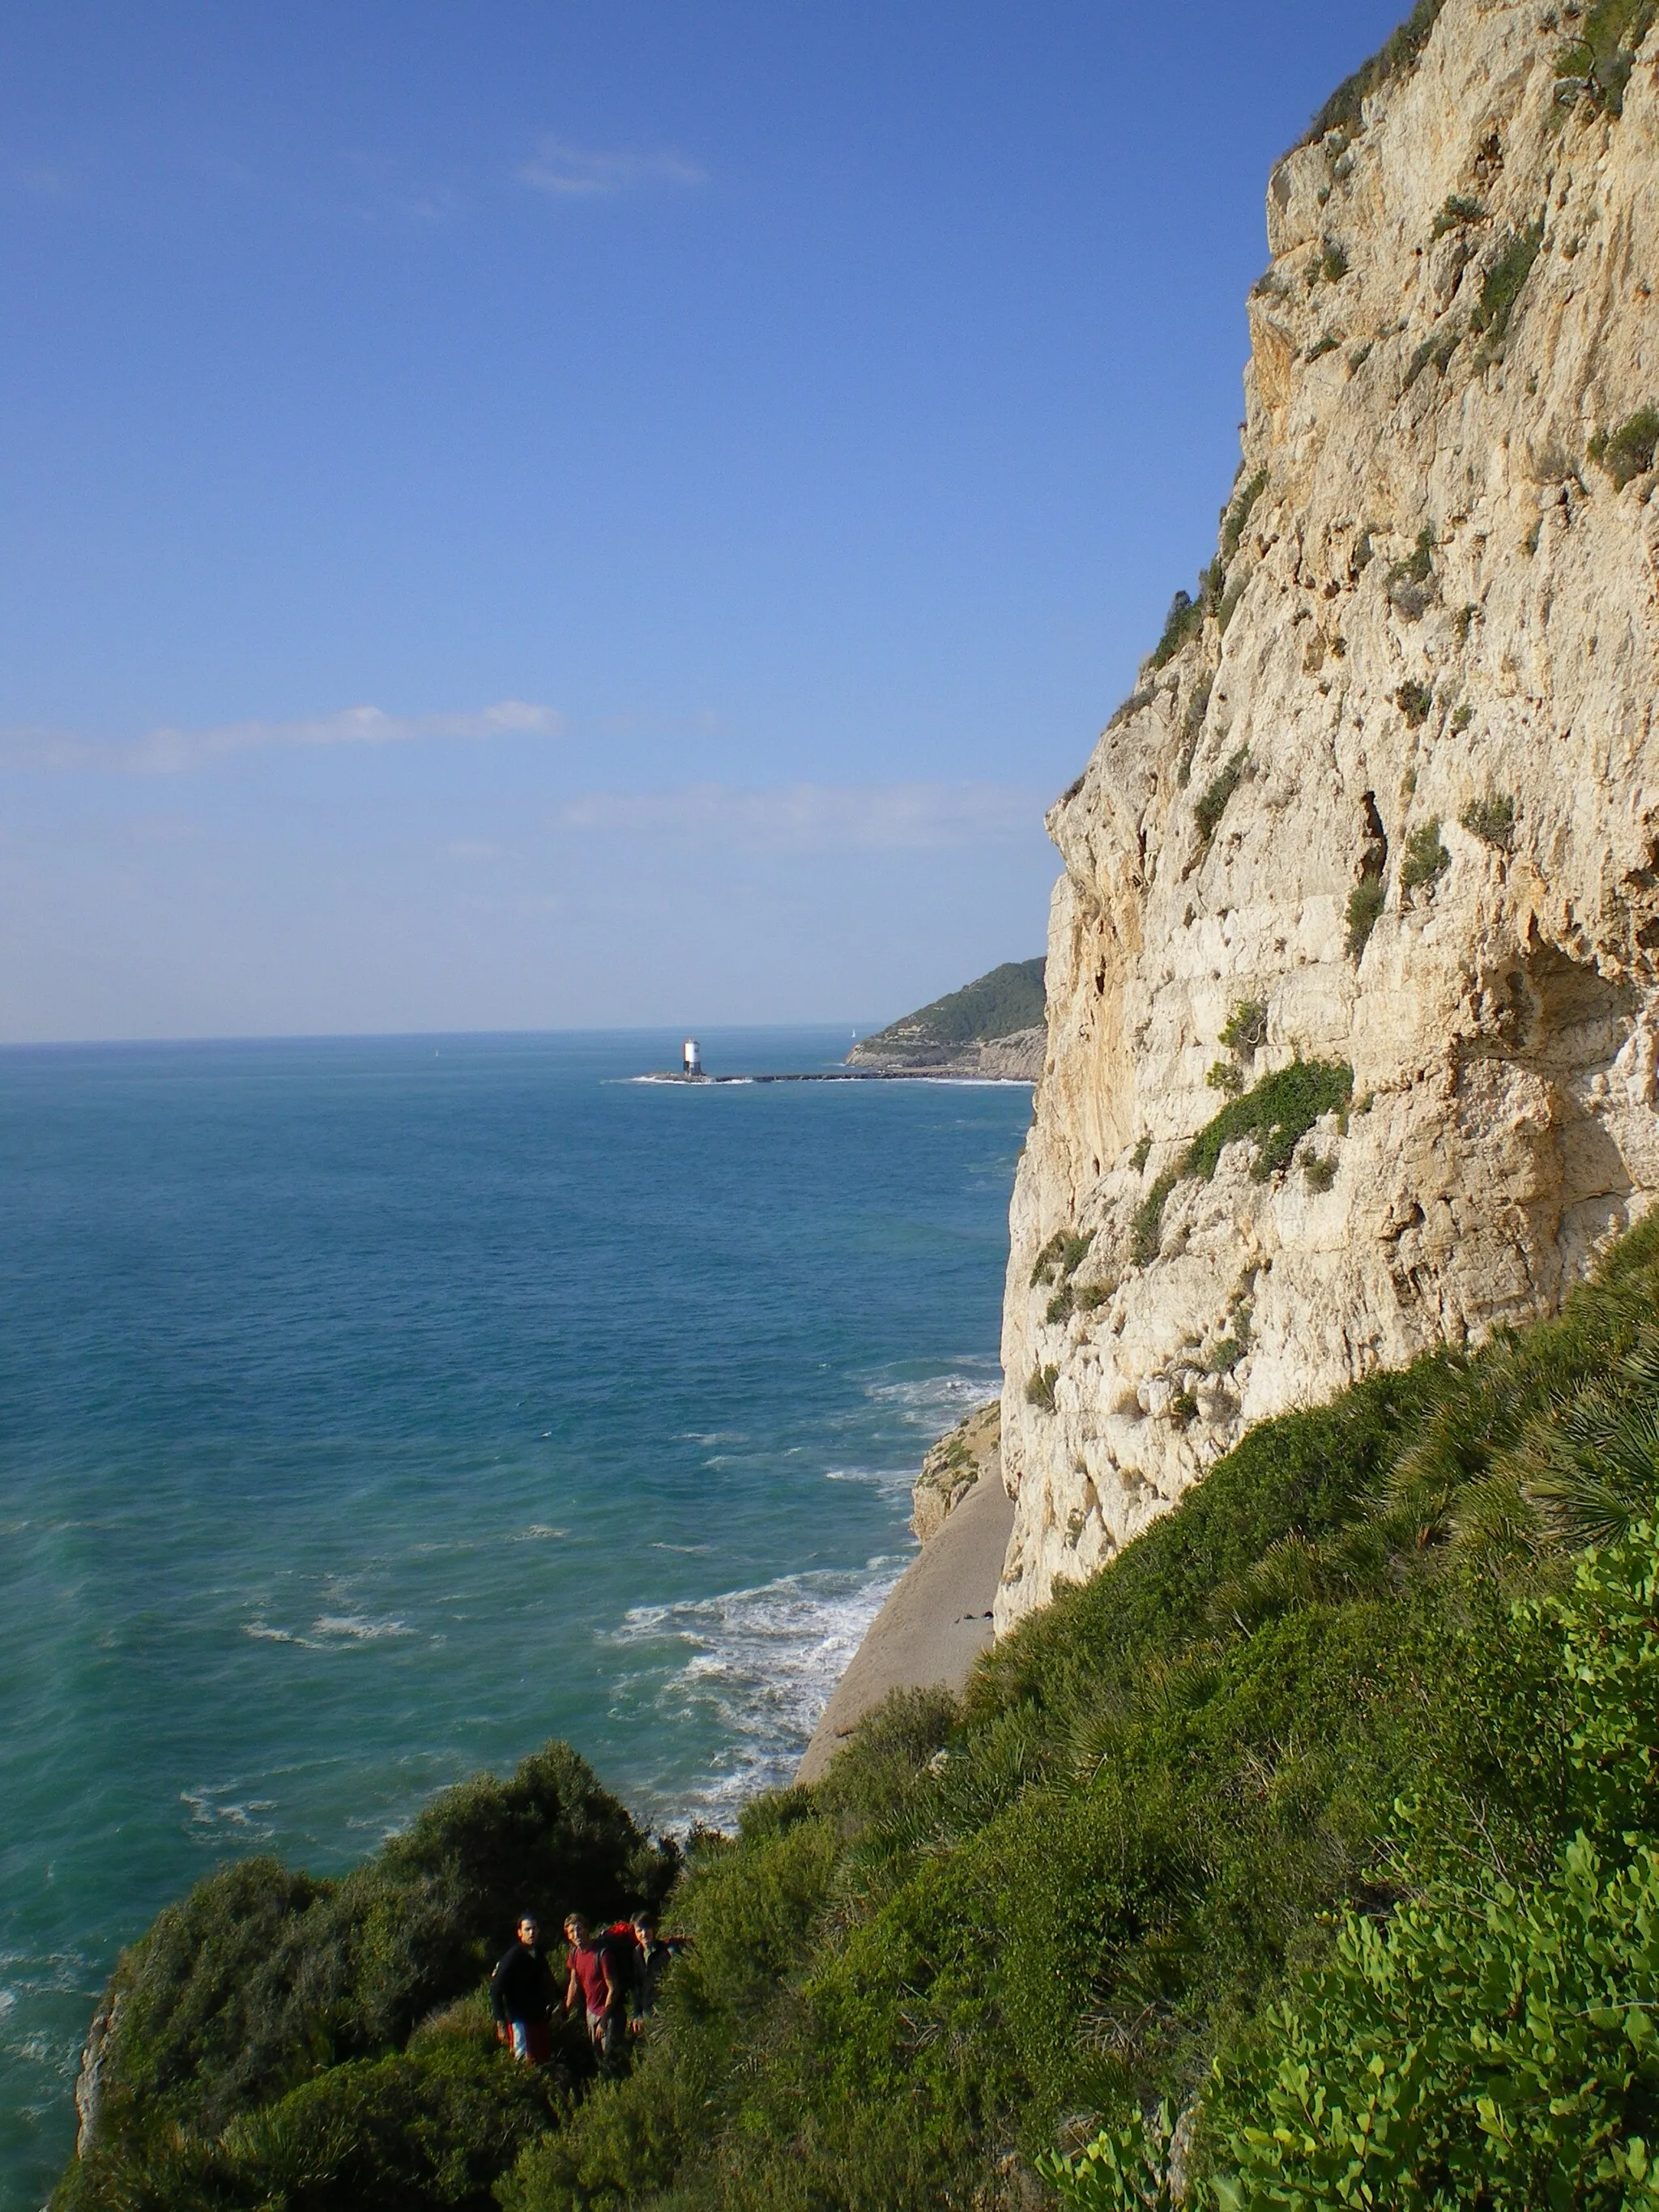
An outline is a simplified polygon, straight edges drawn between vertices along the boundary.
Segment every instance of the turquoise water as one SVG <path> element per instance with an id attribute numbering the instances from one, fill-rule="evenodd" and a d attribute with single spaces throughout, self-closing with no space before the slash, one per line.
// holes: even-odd
<path id="1" fill-rule="evenodd" d="M 1008 1188 L 1030 1109 L 1024 1088 L 962 1085 L 646 1086 L 627 1079 L 677 1057 L 677 1036 L 609 1035 L 7 1050 L 0 1062 L 0 2206 L 38 2206 L 69 2149 L 74 2061 L 93 2000 L 119 1945 L 216 1860 L 264 1847 L 325 1869 L 364 1853 L 438 1787 L 563 1735 L 653 1820 L 715 1820 L 790 1768 L 839 1669 L 908 1554 L 908 1482 L 927 1439 L 994 1390 Z M 704 1056 L 718 1068 L 833 1065 L 844 1030 L 710 1034 Z"/>

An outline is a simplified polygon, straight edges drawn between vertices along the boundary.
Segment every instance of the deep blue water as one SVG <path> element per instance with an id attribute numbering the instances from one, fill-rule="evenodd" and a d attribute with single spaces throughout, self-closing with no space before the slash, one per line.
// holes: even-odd
<path id="1" fill-rule="evenodd" d="M 218 1858 L 264 1847 L 323 1869 L 361 1856 L 438 1787 L 563 1735 L 653 1820 L 724 1818 L 748 1791 L 787 1773 L 840 1668 L 908 1553 L 908 1482 L 927 1439 L 994 1389 L 1008 1188 L 1030 1109 L 1024 1088 L 944 1085 L 657 1087 L 626 1079 L 677 1057 L 678 1037 L 619 1034 L 14 1049 L 0 1056 L 0 2206 L 38 2206 L 70 2147 L 73 2063 L 93 2000 L 119 1945 Z M 710 1034 L 711 1067 L 830 1066 L 845 1031 Z"/>

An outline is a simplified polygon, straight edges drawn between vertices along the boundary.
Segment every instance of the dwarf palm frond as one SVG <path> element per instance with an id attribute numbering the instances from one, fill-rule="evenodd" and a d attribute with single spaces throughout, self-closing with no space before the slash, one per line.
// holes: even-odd
<path id="1" fill-rule="evenodd" d="M 1509 1468 L 1500 1468 L 1467 1485 L 1455 1499 L 1448 1516 L 1448 1536 L 1457 1558 L 1506 1586 L 1528 1579 L 1540 1553 L 1550 1547 L 1554 1531 L 1528 1486 Z"/>
<path id="2" fill-rule="evenodd" d="M 1261 1557 L 1242 1573 L 1218 1584 L 1208 1601 L 1211 1617 L 1218 1627 L 1235 1626 L 1247 1634 L 1267 1620 L 1317 1601 L 1325 1595 L 1329 1578 L 1322 1550 L 1294 1531 L 1272 1544 Z"/>

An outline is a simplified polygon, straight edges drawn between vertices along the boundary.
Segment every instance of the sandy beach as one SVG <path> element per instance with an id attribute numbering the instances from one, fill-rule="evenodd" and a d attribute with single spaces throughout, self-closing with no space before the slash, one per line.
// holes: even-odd
<path id="1" fill-rule="evenodd" d="M 992 1611 L 1015 1510 L 999 1478 L 981 1476 L 911 1564 L 875 1619 L 838 1685 L 801 1760 L 795 1779 L 806 1784 L 821 1778 L 836 1751 L 861 1718 L 896 1688 L 942 1686 L 959 1693 L 976 1659 L 992 1644 Z"/>

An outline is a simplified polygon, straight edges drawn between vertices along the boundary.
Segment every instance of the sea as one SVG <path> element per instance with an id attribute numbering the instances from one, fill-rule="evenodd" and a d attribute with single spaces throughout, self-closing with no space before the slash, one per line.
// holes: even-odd
<path id="1" fill-rule="evenodd" d="M 787 1778 L 838 1674 L 910 1554 L 908 1487 L 928 1441 L 994 1392 L 1009 1188 L 1031 1109 L 1027 1087 L 973 1084 L 651 1085 L 635 1079 L 678 1062 L 678 1035 L 613 1032 L 18 1048 L 0 1051 L 0 2208 L 34 2212 L 72 2148 L 74 2069 L 90 2013 L 120 1947 L 214 1864 L 259 1851 L 327 1872 L 361 1859 L 442 1787 L 562 1736 L 652 1825 L 730 1824 L 747 1796 Z M 704 1063 L 717 1073 L 834 1067 L 847 1030 L 705 1032 Z"/>

